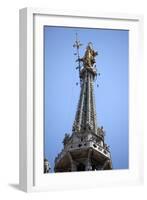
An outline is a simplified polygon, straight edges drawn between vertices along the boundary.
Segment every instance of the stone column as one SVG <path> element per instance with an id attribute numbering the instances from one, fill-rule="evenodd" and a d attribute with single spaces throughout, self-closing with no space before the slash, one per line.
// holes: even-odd
<path id="1" fill-rule="evenodd" d="M 86 167 L 86 171 L 91 171 L 92 169 L 91 163 L 91 159 L 92 149 L 90 148 L 88 152 L 88 155 Z"/>
<path id="2" fill-rule="evenodd" d="M 87 109 L 86 113 L 87 111 L 86 116 L 86 125 L 88 125 L 87 129 L 88 128 L 89 129 L 90 124 L 91 110 L 91 106 L 90 108 L 91 103 L 90 99 L 91 101 L 90 96 L 91 93 L 90 88 L 91 90 L 90 85 L 90 75 L 88 72 L 87 81 L 87 94 L 86 92 L 87 96 Z"/>
<path id="3" fill-rule="evenodd" d="M 73 160 L 70 152 L 68 152 L 68 156 L 70 161 L 71 167 L 71 171 L 77 171 L 77 168 L 75 162 Z"/>

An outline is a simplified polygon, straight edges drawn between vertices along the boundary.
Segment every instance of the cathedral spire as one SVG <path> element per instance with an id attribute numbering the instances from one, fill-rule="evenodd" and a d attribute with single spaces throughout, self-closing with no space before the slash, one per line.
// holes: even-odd
<path id="1" fill-rule="evenodd" d="M 74 122 L 71 135 L 66 133 L 63 142 L 63 146 L 64 144 L 63 150 L 59 153 L 55 159 L 55 166 L 54 168 L 55 172 L 83 171 L 96 170 L 101 170 L 112 169 L 111 155 L 108 147 L 104 140 L 104 132 L 103 127 L 98 127 L 97 125 L 96 110 L 94 94 L 94 80 L 97 75 L 96 62 L 95 57 L 99 54 L 93 49 L 93 45 L 90 41 L 87 46 L 83 57 L 80 58 L 79 49 L 82 45 L 78 39 L 76 34 L 76 40 L 74 46 L 78 52 L 76 52 L 78 65 L 77 69 L 79 69 L 79 74 L 81 86 L 80 90 L 80 95 Z"/>
<path id="2" fill-rule="evenodd" d="M 97 134 L 97 126 L 96 111 L 94 99 L 94 89 L 93 84 L 94 80 L 97 75 L 96 65 L 94 65 L 96 61 L 95 62 L 95 58 L 98 54 L 95 50 L 94 52 L 93 46 L 91 42 L 89 42 L 86 48 L 86 50 L 84 56 L 81 58 L 79 58 L 79 62 L 82 62 L 82 67 L 81 65 L 79 73 L 80 75 L 81 89 L 79 101 L 76 114 L 75 120 L 73 126 L 73 131 L 83 133 L 81 132 L 85 133 L 85 131 L 91 131 Z"/>

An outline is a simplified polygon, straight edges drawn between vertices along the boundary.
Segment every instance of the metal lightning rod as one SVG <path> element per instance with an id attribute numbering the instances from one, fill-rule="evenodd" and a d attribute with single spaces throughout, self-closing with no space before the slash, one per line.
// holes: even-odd
<path id="1" fill-rule="evenodd" d="M 79 69 L 79 73 L 80 75 L 81 61 L 80 60 L 79 49 L 82 45 L 78 39 L 78 35 L 76 32 L 76 40 L 73 46 L 75 49 L 76 47 L 77 52 L 73 55 L 77 55 L 77 59 L 76 62 L 78 62 L 78 67 L 75 68 L 78 69 Z"/>

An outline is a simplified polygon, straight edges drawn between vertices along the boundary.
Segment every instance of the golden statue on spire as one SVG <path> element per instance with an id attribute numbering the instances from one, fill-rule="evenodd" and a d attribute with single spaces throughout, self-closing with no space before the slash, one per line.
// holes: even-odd
<path id="1" fill-rule="evenodd" d="M 85 54 L 83 58 L 80 59 L 80 61 L 82 61 L 85 68 L 89 68 L 93 67 L 94 63 L 96 62 L 95 59 L 95 57 L 99 54 L 97 52 L 93 50 L 93 47 L 91 42 L 89 42 L 86 48 Z"/>
<path id="2" fill-rule="evenodd" d="M 82 75 L 85 70 L 86 69 L 91 70 L 89 71 L 93 72 L 94 76 L 98 76 L 97 75 L 96 65 L 94 65 L 96 62 L 95 58 L 98 54 L 98 52 L 96 51 L 94 51 L 92 42 L 89 42 L 87 46 L 83 57 L 80 57 L 80 55 L 79 51 L 81 46 L 82 46 L 81 42 L 78 40 L 78 36 L 76 32 L 76 40 L 73 46 L 75 49 L 76 47 L 77 52 L 73 54 L 77 56 L 76 62 L 78 62 L 78 67 L 77 65 L 76 69 L 79 69 L 80 84 L 81 86 L 82 78 L 81 80 Z M 100 75 L 100 74 L 101 73 L 97 74 Z"/>

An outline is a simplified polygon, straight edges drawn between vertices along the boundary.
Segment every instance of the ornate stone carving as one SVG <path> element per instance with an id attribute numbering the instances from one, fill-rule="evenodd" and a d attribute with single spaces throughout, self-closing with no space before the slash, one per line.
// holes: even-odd
<path id="1" fill-rule="evenodd" d="M 68 134 L 66 133 L 63 140 L 64 147 L 67 143 L 68 145 L 68 143 L 70 139 L 70 134 Z"/>
<path id="2" fill-rule="evenodd" d="M 49 163 L 47 159 L 45 157 L 44 162 L 44 173 L 49 173 L 50 169 L 51 169 Z"/>
<path id="3" fill-rule="evenodd" d="M 69 134 L 65 134 L 65 136 L 63 140 L 64 148 L 55 160 L 55 172 L 78 171 L 108 169 L 112 169 L 112 165 L 108 162 L 104 162 L 112 159 L 111 158 L 109 148 L 104 142 L 104 130 L 102 126 L 101 127 L 97 127 L 96 110 L 94 95 L 94 88 L 93 83 L 95 78 L 97 74 L 94 63 L 95 63 L 95 59 L 97 52 L 93 50 L 92 43 L 89 42 L 84 55 L 82 59 L 78 57 L 79 65 L 80 80 L 81 86 L 80 96 L 77 108 L 75 119 L 73 124 L 71 137 Z M 79 49 L 78 42 L 74 45 Z M 81 68 L 81 61 L 84 64 Z"/>

